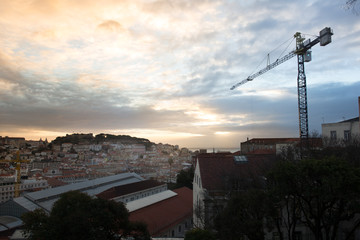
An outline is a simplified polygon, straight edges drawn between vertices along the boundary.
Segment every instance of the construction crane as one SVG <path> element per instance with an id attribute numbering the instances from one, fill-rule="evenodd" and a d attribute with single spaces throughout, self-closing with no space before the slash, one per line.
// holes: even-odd
<path id="1" fill-rule="evenodd" d="M 16 163 L 15 169 L 16 171 L 16 179 L 14 191 L 14 196 L 15 198 L 20 196 L 20 192 L 21 178 L 21 163 L 26 163 L 31 162 L 28 160 L 20 159 L 20 153 L 18 150 L 16 153 L 16 159 L 12 160 L 0 160 L 0 162 Z"/>
<path id="2" fill-rule="evenodd" d="M 243 80 L 231 87 L 231 91 L 232 90 L 248 82 L 274 68 L 284 62 L 296 56 L 297 56 L 298 68 L 298 76 L 297 80 L 298 92 L 298 100 L 299 122 L 300 141 L 305 142 L 308 138 L 308 117 L 307 100 L 306 77 L 305 72 L 304 63 L 311 61 L 311 53 L 310 49 L 317 44 L 320 43 L 320 46 L 325 46 L 331 42 L 331 36 L 333 35 L 332 28 L 327 27 L 320 31 L 319 36 L 312 40 L 308 39 L 304 42 L 305 38 L 298 32 L 293 35 L 296 40 L 296 49 L 292 51 L 286 55 L 278 59 L 261 70 L 249 76 Z"/>

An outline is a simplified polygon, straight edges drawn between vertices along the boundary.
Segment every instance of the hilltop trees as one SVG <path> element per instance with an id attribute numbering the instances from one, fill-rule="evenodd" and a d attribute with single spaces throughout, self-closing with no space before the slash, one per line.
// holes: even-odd
<path id="1" fill-rule="evenodd" d="M 24 225 L 25 232 L 29 239 L 43 240 L 50 239 L 59 240 L 66 239 L 71 240 L 94 239 L 106 239 L 110 240 L 117 239 L 121 239 L 122 236 L 131 235 L 137 239 L 150 239 L 146 226 L 142 223 L 132 223 L 128 221 L 129 213 L 123 204 L 98 198 L 92 198 L 86 194 L 75 191 L 64 193 L 54 205 L 49 216 L 43 209 L 38 209 L 32 212 L 25 213 L 22 218 Z"/>
<path id="2" fill-rule="evenodd" d="M 149 139 L 132 137 L 127 135 L 122 135 L 102 134 L 104 133 L 99 134 L 94 137 L 92 133 L 86 134 L 80 134 L 76 133 L 71 135 L 67 134 L 67 135 L 62 137 L 58 137 L 54 140 L 51 142 L 54 144 L 58 144 L 69 143 L 76 144 L 85 143 L 100 144 L 107 141 L 110 142 L 120 142 L 126 144 L 143 144 L 147 149 L 155 143 L 149 141 Z"/>

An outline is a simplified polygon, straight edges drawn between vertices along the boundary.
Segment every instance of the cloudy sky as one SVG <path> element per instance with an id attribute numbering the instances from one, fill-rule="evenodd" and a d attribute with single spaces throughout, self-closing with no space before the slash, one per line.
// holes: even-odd
<path id="1" fill-rule="evenodd" d="M 296 58 L 287 61 L 251 82 L 245 84 L 235 90 L 229 90 L 233 85 L 266 66 L 268 52 L 270 61 L 274 61 L 295 48 L 294 33 L 299 32 L 312 39 L 325 27 L 331 27 L 334 33 L 332 43 L 324 47 L 316 46 L 312 48 L 312 61 L 305 64 L 308 92 L 309 130 L 321 133 L 321 123 L 335 122 L 358 116 L 357 98 L 360 94 L 360 15 L 358 9 L 345 9 L 346 0 L 251 0 L 245 1 L 225 0 L 9 0 L 0 0 L 0 136 L 23 137 L 27 139 L 53 138 L 74 133 L 105 133 L 145 137 L 154 142 L 177 144 L 183 147 L 236 147 L 247 138 L 280 137 L 298 137 L 297 74 Z"/>

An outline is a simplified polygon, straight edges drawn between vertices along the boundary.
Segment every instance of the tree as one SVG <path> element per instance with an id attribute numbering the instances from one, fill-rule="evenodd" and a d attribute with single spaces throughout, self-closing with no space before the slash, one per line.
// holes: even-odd
<path id="1" fill-rule="evenodd" d="M 146 227 L 137 223 L 135 224 L 130 223 L 128 219 L 129 213 L 123 204 L 98 198 L 92 198 L 87 194 L 76 191 L 71 191 L 64 193 L 54 205 L 49 215 L 44 210 L 38 209 L 32 212 L 25 213 L 22 217 L 24 224 L 24 229 L 30 240 L 33 239 L 39 240 L 46 239 L 66 239 L 71 240 L 94 239 L 106 239 L 110 240 L 115 239 L 119 239 L 124 235 L 128 235 L 135 231 L 137 239 L 150 239 Z"/>
<path id="2" fill-rule="evenodd" d="M 299 222 L 308 227 L 314 235 L 315 239 L 321 239 L 332 240 L 336 238 L 342 223 L 347 222 L 347 237 L 351 236 L 356 228 L 360 226 L 360 221 L 356 218 L 356 214 L 360 213 L 360 207 L 359 203 L 360 195 L 360 173 L 359 169 L 353 167 L 346 161 L 332 157 L 326 157 L 321 159 L 306 159 L 299 161 L 284 161 L 276 167 L 268 177 L 269 186 L 278 198 L 277 204 L 279 208 L 279 212 L 282 212 L 289 207 L 288 215 L 279 215 L 282 221 L 287 223 L 291 228 L 288 232 L 288 238 L 293 240 L 295 225 Z"/>
<path id="3" fill-rule="evenodd" d="M 186 187 L 193 189 L 192 183 L 194 178 L 194 168 L 192 165 L 189 169 L 185 170 L 181 170 L 177 176 L 175 188 Z"/>
<path id="4" fill-rule="evenodd" d="M 288 161 L 281 161 L 271 172 L 267 177 L 268 181 L 269 210 L 272 213 L 269 216 L 277 230 L 280 234 L 279 236 L 281 240 L 284 239 L 285 234 L 289 240 L 296 239 L 295 233 L 296 227 L 299 223 L 299 213 L 298 211 L 299 207 L 298 203 L 298 199 L 294 197 L 295 193 L 292 187 L 293 177 L 294 173 L 297 172 L 297 167 L 291 154 L 289 154 L 292 150 L 287 149 L 288 156 L 292 160 Z"/>
<path id="5" fill-rule="evenodd" d="M 261 189 L 251 189 L 246 191 L 238 193 L 232 197 L 225 208 L 217 218 L 215 226 L 219 234 L 219 239 L 227 239 L 231 240 L 239 239 L 239 237 L 246 237 L 250 240 L 264 240 L 264 219 L 266 218 L 268 205 L 267 202 L 267 196 L 265 191 Z"/>
<path id="6" fill-rule="evenodd" d="M 184 240 L 216 240 L 215 236 L 208 230 L 204 230 L 196 228 L 191 230 L 187 232 L 186 232 Z"/>

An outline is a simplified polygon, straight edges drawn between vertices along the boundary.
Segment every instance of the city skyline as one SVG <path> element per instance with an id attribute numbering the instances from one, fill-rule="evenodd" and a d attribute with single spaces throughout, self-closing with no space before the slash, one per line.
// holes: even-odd
<path id="1" fill-rule="evenodd" d="M 295 32 L 301 32 L 308 38 L 313 38 L 325 27 L 331 27 L 334 32 L 332 43 L 324 47 L 316 46 L 312 47 L 312 61 L 305 64 L 308 92 L 309 130 L 321 133 L 321 124 L 339 121 L 359 116 L 358 100 L 360 85 L 359 77 L 360 63 L 360 11 L 345 8 L 346 0 L 333 1 L 299 0 L 290 2 L 282 0 L 268 1 L 221 1 L 201 0 L 197 1 L 151 0 L 96 1 L 92 0 L 75 1 L 65 0 L 3 0 L 0 9 L 0 125 L 0 136 L 24 137 L 28 140 L 46 139 L 50 141 L 59 136 L 75 133 L 103 133 L 146 138 L 155 143 L 166 143 L 191 148 L 236 148 L 248 138 L 283 137 L 298 137 L 297 74 L 296 58 L 291 59 L 250 82 L 232 91 L 230 87 L 266 65 L 268 52 L 271 62 L 294 49 L 296 45 L 291 40 Z"/>

